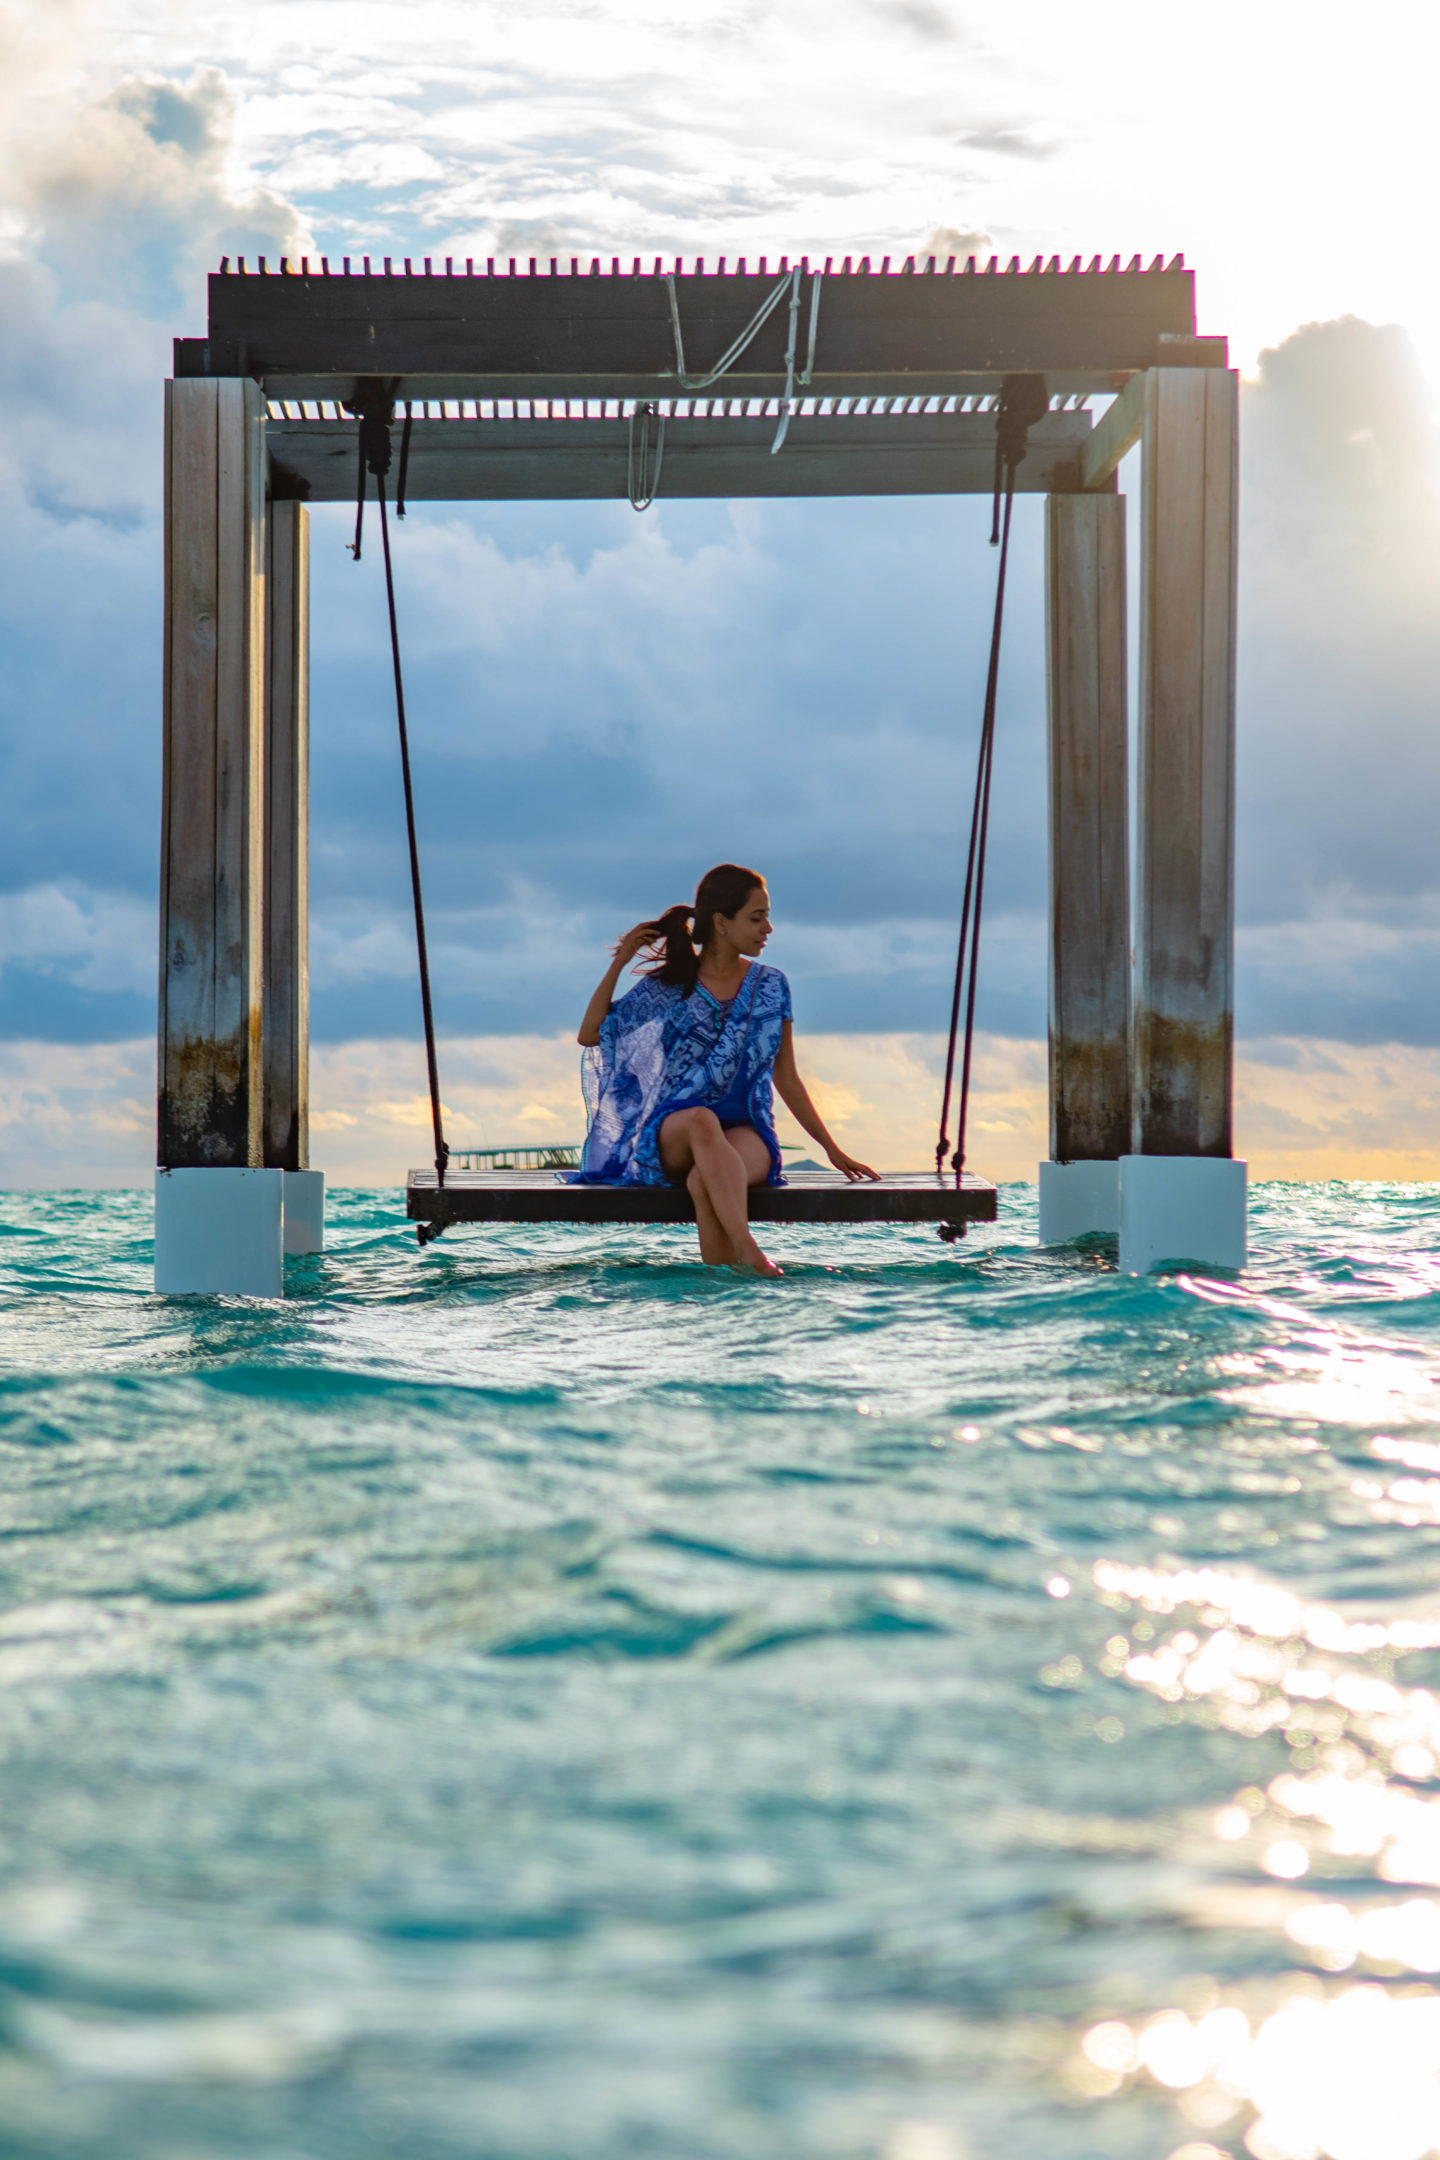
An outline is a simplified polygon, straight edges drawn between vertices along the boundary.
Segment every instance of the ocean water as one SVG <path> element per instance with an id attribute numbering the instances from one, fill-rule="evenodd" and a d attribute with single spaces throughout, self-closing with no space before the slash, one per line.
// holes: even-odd
<path id="1" fill-rule="evenodd" d="M 682 1232 L 460 1232 L 419 1254 L 392 1195 L 334 1197 L 327 1255 L 293 1264 L 283 1307 L 148 1296 L 150 1209 L 140 1194 L 8 1195 L 0 1205 L 0 2150 L 8 2160 L 1128 2160 L 1419 2160 L 1440 2146 L 1440 1188 L 1339 1185 L 1256 1190 L 1253 1265 L 1239 1281 L 1121 1279 L 1106 1245 L 1036 1251 L 1032 1191 L 1007 1189 L 1000 1223 L 949 1249 L 924 1230 L 777 1231 L 782 1284 L 706 1276 Z"/>

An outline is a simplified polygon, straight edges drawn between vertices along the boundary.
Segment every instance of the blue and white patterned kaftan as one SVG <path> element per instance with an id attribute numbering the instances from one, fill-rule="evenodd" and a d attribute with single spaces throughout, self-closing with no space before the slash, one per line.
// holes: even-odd
<path id="1" fill-rule="evenodd" d="M 726 1122 L 749 1122 L 765 1141 L 771 1157 L 770 1185 L 784 1183 L 773 1120 L 772 1070 L 792 1008 L 788 981 L 780 970 L 752 961 L 735 997 L 723 1005 L 699 985 L 687 999 L 680 988 L 646 976 L 612 1006 L 601 1027 L 599 1045 L 585 1049 L 581 1076 L 590 1124 L 579 1168 L 566 1182 L 668 1183 L 657 1152 L 660 1125 L 674 1111 L 700 1106 L 714 1107 Z"/>

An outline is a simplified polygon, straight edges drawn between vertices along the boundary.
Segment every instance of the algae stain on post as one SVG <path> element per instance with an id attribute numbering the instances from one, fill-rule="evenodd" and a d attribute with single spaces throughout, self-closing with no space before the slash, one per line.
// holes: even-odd
<path id="1" fill-rule="evenodd" d="M 1116 1160 L 1129 1147 L 1131 1115 L 1130 1056 L 1130 954 L 1125 594 L 1125 501 L 1110 493 L 1050 496 L 1046 516 L 1046 616 L 1050 871 L 1050 1149 L 1052 1162 Z"/>
<path id="2" fill-rule="evenodd" d="M 308 512 L 300 502 L 273 501 L 268 516 L 264 848 L 264 1163 L 294 1173 L 309 1168 L 308 1032 Z"/>
<path id="3" fill-rule="evenodd" d="M 262 960 L 265 444 L 263 395 L 253 381 L 233 379 L 183 379 L 167 385 L 164 747 L 159 1028 L 158 1161 L 163 1168 L 244 1167 L 260 1164 L 262 1139 Z"/>

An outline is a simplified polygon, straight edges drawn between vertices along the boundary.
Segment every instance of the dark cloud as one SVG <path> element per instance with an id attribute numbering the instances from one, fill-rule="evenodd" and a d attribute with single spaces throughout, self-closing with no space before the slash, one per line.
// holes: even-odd
<path id="1" fill-rule="evenodd" d="M 873 11 L 885 20 L 898 24 L 923 39 L 932 42 L 948 42 L 957 36 L 955 23 L 947 11 L 932 0 L 872 0 Z"/>
<path id="2" fill-rule="evenodd" d="M 548 218 L 499 220 L 493 228 L 492 245 L 497 258 L 560 257 L 587 251 L 588 244 L 578 240 L 570 226 Z"/>
<path id="3" fill-rule="evenodd" d="M 1053 142 L 1040 140 L 1020 126 L 993 124 L 959 130 L 952 139 L 963 146 L 1000 156 L 1027 159 L 1044 159 L 1055 155 L 1057 145 Z"/>
<path id="4" fill-rule="evenodd" d="M 921 261 L 932 259 L 942 262 L 952 259 L 961 261 L 971 256 L 982 259 L 996 252 L 994 239 L 987 230 L 938 225 L 933 228 L 915 252 Z"/>
<path id="5" fill-rule="evenodd" d="M 34 1040 L 59 1043 L 131 1041 L 151 1033 L 155 1023 L 154 990 L 94 991 L 76 984 L 62 969 L 51 971 L 12 962 L 0 968 L 0 1040 Z"/>

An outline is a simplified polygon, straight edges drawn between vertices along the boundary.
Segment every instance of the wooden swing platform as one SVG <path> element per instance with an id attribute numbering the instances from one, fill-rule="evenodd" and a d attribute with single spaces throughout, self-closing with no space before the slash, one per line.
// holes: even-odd
<path id="1" fill-rule="evenodd" d="M 448 1171 L 444 1190 L 437 1189 L 434 1168 L 410 1169 L 407 1181 L 407 1218 L 439 1229 L 462 1223 L 678 1224 L 695 1221 L 693 1205 L 685 1189 L 666 1186 L 562 1184 L 553 1170 Z M 996 1220 L 997 1186 L 967 1172 L 960 1188 L 931 1172 L 887 1173 L 879 1183 L 850 1183 L 836 1170 L 789 1171 L 785 1187 L 752 1187 L 749 1197 L 750 1221 L 785 1224 L 906 1223 L 964 1224 Z"/>

